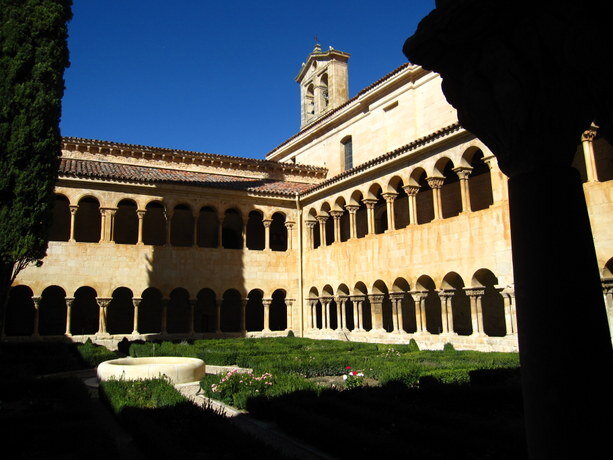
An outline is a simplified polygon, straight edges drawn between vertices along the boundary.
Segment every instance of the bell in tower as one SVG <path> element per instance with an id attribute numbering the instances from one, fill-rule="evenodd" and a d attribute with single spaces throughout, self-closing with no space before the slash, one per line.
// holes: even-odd
<path id="1" fill-rule="evenodd" d="M 336 50 L 331 47 L 326 52 L 322 52 L 321 45 L 317 44 L 302 67 L 296 79 L 300 86 L 301 94 L 301 129 L 348 100 L 348 64 L 349 54 Z"/>

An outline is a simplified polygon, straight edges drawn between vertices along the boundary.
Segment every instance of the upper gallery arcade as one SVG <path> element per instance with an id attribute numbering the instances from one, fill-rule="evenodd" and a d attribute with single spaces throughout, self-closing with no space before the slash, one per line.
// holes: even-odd
<path id="1" fill-rule="evenodd" d="M 290 330 L 300 336 L 397 343 L 415 339 L 422 348 L 442 348 L 448 341 L 460 349 L 516 351 L 517 345 L 507 185 L 496 159 L 482 142 L 459 125 L 454 109 L 444 99 L 439 75 L 407 62 L 348 99 L 348 53 L 316 46 L 299 71 L 301 130 L 259 160 L 76 138 L 64 138 L 49 249 L 41 267 L 29 267 L 20 273 L 10 294 L 4 338 L 8 340 L 92 340 L 113 346 L 123 339 L 286 335 Z M 613 149 L 592 126 L 577 142 L 575 165 L 582 175 L 609 318 L 613 316 Z"/>

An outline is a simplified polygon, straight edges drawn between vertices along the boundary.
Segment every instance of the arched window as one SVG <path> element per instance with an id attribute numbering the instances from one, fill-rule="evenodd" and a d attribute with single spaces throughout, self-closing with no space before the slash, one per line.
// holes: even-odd
<path id="1" fill-rule="evenodd" d="M 80 199 L 75 217 L 75 240 L 78 242 L 99 242 L 101 234 L 101 222 L 100 205 L 97 199 L 92 197 L 87 197 Z"/>
<path id="2" fill-rule="evenodd" d="M 137 209 L 136 203 L 133 200 L 125 199 L 119 202 L 117 211 L 115 215 L 114 224 L 114 232 L 113 234 L 115 243 L 122 244 L 136 244 L 138 237 L 138 218 L 136 213 Z"/>
<path id="3" fill-rule="evenodd" d="M 158 201 L 152 201 L 146 205 L 146 211 L 143 220 L 143 243 L 147 245 L 164 245 L 166 242 L 166 219 L 164 205 Z"/>
<path id="4" fill-rule="evenodd" d="M 53 215 L 52 224 L 49 235 L 49 241 L 68 241 L 70 237 L 70 216 L 69 201 L 64 195 L 55 195 L 55 201 L 53 209 Z"/>
<path id="5" fill-rule="evenodd" d="M 254 210 L 249 213 L 248 218 L 246 232 L 246 245 L 249 250 L 263 250 L 265 246 L 265 233 L 262 213 Z"/>
<path id="6" fill-rule="evenodd" d="M 328 76 L 327 73 L 324 73 L 321 78 L 320 82 L 321 90 L 321 111 L 326 110 L 329 104 L 328 80 Z"/>
<path id="7" fill-rule="evenodd" d="M 493 200 L 491 176 L 489 167 L 483 160 L 483 152 L 479 149 L 473 156 L 469 165 L 473 168 L 469 177 L 469 185 L 471 208 L 472 211 L 476 211 L 488 208 L 493 204 Z"/>
<path id="8" fill-rule="evenodd" d="M 281 213 L 277 212 L 272 215 L 272 221 L 270 227 L 270 249 L 274 251 L 286 251 L 288 246 L 288 234 L 287 229 L 285 226 L 285 216 Z"/>
<path id="9" fill-rule="evenodd" d="M 343 171 L 348 170 L 353 168 L 353 157 L 352 136 L 347 136 L 341 140 L 342 151 L 343 159 L 342 166 L 343 164 Z"/>
<path id="10" fill-rule="evenodd" d="M 194 245 L 194 218 L 191 209 L 188 205 L 182 204 L 175 207 L 171 223 L 171 244 L 174 246 L 179 246 L 186 247 Z"/>
<path id="11" fill-rule="evenodd" d="M 219 220 L 216 209 L 210 207 L 203 207 L 200 211 L 198 221 L 198 247 L 215 248 L 219 246 Z"/>
<path id="12" fill-rule="evenodd" d="M 226 210 L 222 228 L 222 243 L 224 248 L 229 249 L 243 249 L 243 238 L 242 234 L 243 230 L 243 222 L 241 214 L 235 209 Z"/>

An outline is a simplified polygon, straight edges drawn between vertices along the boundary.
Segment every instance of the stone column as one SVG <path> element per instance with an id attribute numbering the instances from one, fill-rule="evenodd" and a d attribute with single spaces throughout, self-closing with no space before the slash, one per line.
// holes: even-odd
<path id="1" fill-rule="evenodd" d="M 263 331 L 265 332 L 269 332 L 271 331 L 270 326 L 270 308 L 272 301 L 272 299 L 262 299 L 264 314 L 264 324 Z"/>
<path id="2" fill-rule="evenodd" d="M 433 176 L 426 179 L 428 183 L 432 190 L 433 196 L 434 220 L 442 219 L 442 205 L 441 194 L 440 190 L 443 185 L 444 181 L 444 177 Z"/>
<path id="3" fill-rule="evenodd" d="M 354 331 L 364 331 L 363 318 L 363 304 L 367 297 L 363 295 L 352 295 L 350 297 L 352 301 L 353 305 L 354 319 Z"/>
<path id="4" fill-rule="evenodd" d="M 167 335 L 167 322 L 168 308 L 170 300 L 171 299 L 161 299 L 162 307 L 161 328 L 161 334 L 163 335 Z"/>
<path id="5" fill-rule="evenodd" d="M 338 295 L 335 299 L 337 306 L 337 319 L 338 329 L 344 331 L 348 330 L 346 323 L 346 317 L 347 319 L 346 310 L 346 303 L 349 296 L 343 295 Z"/>
<path id="6" fill-rule="evenodd" d="M 490 174 L 492 186 L 492 197 L 494 203 L 501 201 L 508 200 L 508 179 L 499 168 L 497 158 L 492 154 L 483 156 L 483 161 L 487 164 L 490 170 Z"/>
<path id="7" fill-rule="evenodd" d="M 427 331 L 426 322 L 425 306 L 427 291 L 410 291 L 415 303 L 416 325 L 416 333 L 423 333 Z"/>
<path id="8" fill-rule="evenodd" d="M 482 297 L 486 291 L 482 288 L 478 288 L 470 287 L 464 289 L 466 293 L 470 298 L 471 309 L 472 335 L 483 335 L 483 325 L 482 302 Z"/>
<path id="9" fill-rule="evenodd" d="M 40 311 L 40 307 L 41 297 L 39 296 L 33 296 L 32 299 L 34 306 L 35 311 L 34 312 L 34 321 L 32 337 L 39 337 L 40 335 L 39 331 Z"/>
<path id="10" fill-rule="evenodd" d="M 374 209 L 376 205 L 377 201 L 376 199 L 365 199 L 361 201 L 366 205 L 367 211 L 368 233 L 370 235 L 375 234 L 375 222 Z"/>
<path id="11" fill-rule="evenodd" d="M 306 220 L 305 223 L 307 227 L 307 246 L 310 250 L 315 248 L 314 229 L 317 224 L 317 221 L 310 220 Z M 321 238 L 320 241 L 321 243 Z"/>
<path id="12" fill-rule="evenodd" d="M 317 216 L 317 221 L 319 222 L 320 234 L 320 247 L 326 246 L 327 244 L 327 240 L 325 228 L 325 224 L 329 217 L 325 216 Z"/>
<path id="13" fill-rule="evenodd" d="M 292 330 L 294 329 L 293 320 L 293 304 L 295 300 L 296 299 L 285 299 L 286 308 L 287 314 L 287 325 L 286 329 L 287 331 Z"/>
<path id="14" fill-rule="evenodd" d="M 377 332 L 385 332 L 383 326 L 382 303 L 384 299 L 384 294 L 368 294 L 368 299 L 369 297 L 371 307 L 372 323 L 372 331 Z"/>
<path id="15" fill-rule="evenodd" d="M 343 214 L 343 210 L 332 210 L 334 211 L 330 211 L 330 215 L 333 217 L 334 221 L 334 242 L 339 243 L 341 242 L 341 224 L 340 220 Z"/>
<path id="16" fill-rule="evenodd" d="M 395 192 L 389 192 L 387 193 L 383 193 L 382 195 L 386 202 L 387 210 L 387 221 L 388 231 L 396 230 L 395 222 L 394 207 L 393 205 L 394 201 L 399 194 Z"/>
<path id="17" fill-rule="evenodd" d="M 308 327 L 312 330 L 316 329 L 317 324 L 316 319 L 316 307 L 318 300 L 317 298 L 307 298 L 307 303 L 309 306 L 309 312 L 307 320 Z"/>
<path id="18" fill-rule="evenodd" d="M 462 206 L 462 212 L 471 212 L 470 192 L 468 180 L 473 168 L 471 167 L 460 166 L 452 169 L 458 175 L 460 183 L 461 196 Z"/>
<path id="19" fill-rule="evenodd" d="M 218 223 L 218 248 L 223 248 L 223 219 L 220 219 Z"/>
<path id="20" fill-rule="evenodd" d="M 223 299 L 216 299 L 216 326 L 215 330 L 216 334 L 220 334 L 221 332 L 221 308 L 223 301 Z"/>
<path id="21" fill-rule="evenodd" d="M 70 233 L 69 242 L 74 242 L 76 241 L 74 235 L 76 214 L 78 210 L 78 205 L 69 205 L 70 215 Z"/>
<path id="22" fill-rule="evenodd" d="M 331 329 L 330 314 L 330 305 L 333 298 L 328 296 L 323 296 L 319 298 L 322 305 L 322 329 L 329 330 Z"/>
<path id="23" fill-rule="evenodd" d="M 349 213 L 350 223 L 350 239 L 358 238 L 357 237 L 357 228 L 356 213 L 360 206 L 356 205 L 346 205 L 345 208 Z"/>
<path id="24" fill-rule="evenodd" d="M 391 292 L 389 295 L 392 303 L 393 333 L 400 333 L 404 330 L 403 326 L 402 313 L 402 303 L 406 295 L 404 292 Z"/>
<path id="25" fill-rule="evenodd" d="M 100 211 L 102 216 L 101 223 L 101 242 L 114 242 L 114 231 L 115 215 L 117 211 L 117 208 L 110 208 L 112 207 L 102 208 L 101 206 Z"/>
<path id="26" fill-rule="evenodd" d="M 408 200 L 409 225 L 418 225 L 417 215 L 417 211 L 416 196 L 420 189 L 420 187 L 415 185 L 408 185 L 403 187 L 403 188 L 407 194 Z"/>
<path id="27" fill-rule="evenodd" d="M 240 319 L 240 329 L 241 333 L 245 334 L 246 332 L 246 309 L 248 302 L 249 298 L 245 298 L 241 300 Z"/>
<path id="28" fill-rule="evenodd" d="M 192 336 L 195 334 L 195 317 L 194 319 L 195 312 L 197 305 L 197 299 L 189 299 L 190 308 L 189 329 L 189 335 Z"/>
<path id="29" fill-rule="evenodd" d="M 170 209 L 164 212 L 166 219 L 166 241 L 165 245 L 170 247 L 171 243 L 171 233 L 172 219 L 173 213 Z"/>
<path id="30" fill-rule="evenodd" d="M 265 234 L 265 245 L 264 250 L 269 251 L 270 249 L 270 228 L 272 221 L 271 219 L 265 219 L 262 221 L 264 226 Z"/>
<path id="31" fill-rule="evenodd" d="M 99 242 L 106 242 L 107 240 L 106 232 L 107 224 L 107 209 L 105 208 L 99 208 L 99 210 L 101 214 L 101 219 L 100 238 Z"/>
<path id="32" fill-rule="evenodd" d="M 72 308 L 75 298 L 73 297 L 66 297 L 65 299 L 67 308 L 66 315 L 66 326 L 65 335 L 67 336 L 71 336 L 71 312 Z"/>
<path id="33" fill-rule="evenodd" d="M 97 297 L 96 300 L 98 304 L 99 308 L 99 328 L 96 334 L 100 336 L 108 335 L 107 328 L 107 308 L 113 298 L 107 298 Z"/>
<path id="34" fill-rule="evenodd" d="M 613 337 L 613 278 L 606 278 L 601 280 L 602 287 L 603 293 L 605 300 L 605 305 L 609 327 L 611 337 Z"/>
<path id="35" fill-rule="evenodd" d="M 144 210 L 137 210 L 138 224 L 138 236 L 137 245 L 143 245 L 143 221 L 146 211 Z"/>
<path id="36" fill-rule="evenodd" d="M 597 133 L 597 126 L 592 123 L 589 129 L 583 132 L 581 138 L 583 150 L 585 166 L 586 168 L 587 181 L 590 182 L 598 181 L 597 171 L 596 168 L 594 154 L 593 141 Z"/>
<path id="37" fill-rule="evenodd" d="M 293 249 L 293 228 L 295 224 L 295 222 L 291 221 L 286 221 L 285 224 L 284 224 L 287 230 L 287 250 L 290 251 Z"/>
<path id="38" fill-rule="evenodd" d="M 441 301 L 441 308 L 442 330 L 442 334 L 447 334 L 453 331 L 453 324 L 451 304 L 451 298 L 453 295 L 454 290 L 447 290 L 443 289 L 438 291 L 438 294 Z"/>
<path id="39" fill-rule="evenodd" d="M 139 335 L 139 309 L 142 299 L 143 298 L 133 297 L 132 300 L 134 308 L 133 323 L 133 328 L 132 335 Z"/>
<path id="40" fill-rule="evenodd" d="M 505 325 L 506 335 L 510 335 L 517 334 L 517 330 L 515 310 L 515 297 L 513 287 L 508 286 L 500 291 L 503 298 L 504 303 L 504 307 Z"/>

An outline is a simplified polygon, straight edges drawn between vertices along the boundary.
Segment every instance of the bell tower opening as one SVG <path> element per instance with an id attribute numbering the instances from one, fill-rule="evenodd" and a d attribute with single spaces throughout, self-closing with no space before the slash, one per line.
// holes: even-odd
<path id="1" fill-rule="evenodd" d="M 320 44 L 316 44 L 314 49 L 309 55 L 307 61 L 303 63 L 300 71 L 296 79 L 300 86 L 301 94 L 301 129 L 328 112 L 341 105 L 348 100 L 348 64 L 349 54 L 334 49 L 330 46 L 328 51 L 322 52 Z"/>

